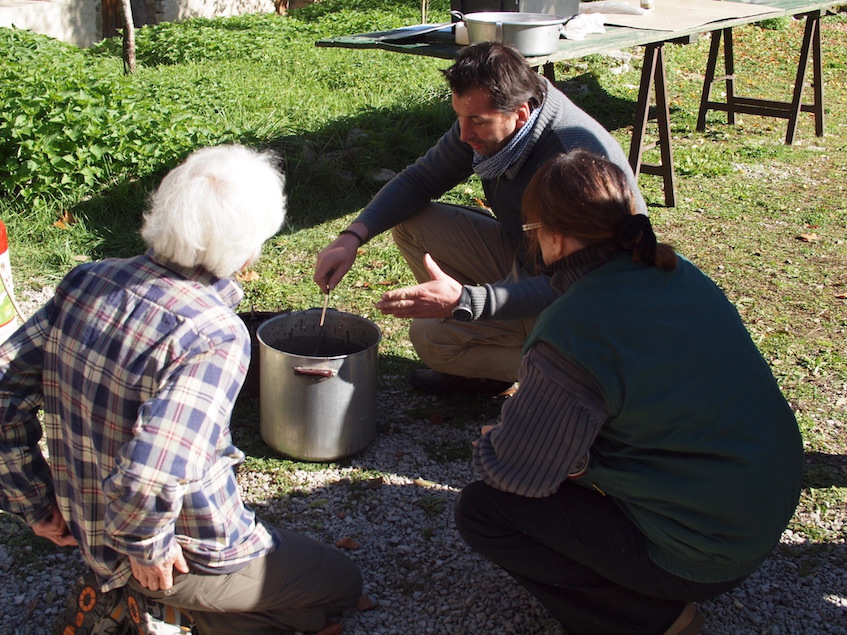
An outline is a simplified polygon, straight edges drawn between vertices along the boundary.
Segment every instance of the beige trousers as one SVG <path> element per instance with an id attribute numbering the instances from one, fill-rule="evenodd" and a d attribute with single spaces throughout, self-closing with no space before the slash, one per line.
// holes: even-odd
<path id="1" fill-rule="evenodd" d="M 515 270 L 514 251 L 502 230 L 500 223 L 484 210 L 437 203 L 431 203 L 409 219 L 393 228 L 392 235 L 418 282 L 428 281 L 429 277 L 423 264 L 423 255 L 428 252 L 443 271 L 463 284 L 476 285 L 521 277 Z M 421 360 L 431 369 L 460 376 L 515 381 L 518 377 L 522 347 L 534 324 L 534 320 L 488 320 L 461 322 L 449 319 L 414 319 L 410 328 L 410 338 Z"/>

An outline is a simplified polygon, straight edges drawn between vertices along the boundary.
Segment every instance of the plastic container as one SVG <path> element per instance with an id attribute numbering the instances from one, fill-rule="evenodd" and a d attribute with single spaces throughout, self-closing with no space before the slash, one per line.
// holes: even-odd
<path id="1" fill-rule="evenodd" d="M 0 283 L 0 330 L 0 342 L 4 342 L 19 326 L 14 296 L 8 245 L 8 238 L 5 224 L 0 219 Z"/>

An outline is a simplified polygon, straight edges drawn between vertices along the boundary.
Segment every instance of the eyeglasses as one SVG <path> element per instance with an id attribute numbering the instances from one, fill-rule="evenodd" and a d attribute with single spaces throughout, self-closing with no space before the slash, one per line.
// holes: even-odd
<path id="1" fill-rule="evenodd" d="M 533 223 L 529 223 L 521 225 L 523 233 L 524 232 L 526 232 L 542 227 L 544 223 L 538 222 L 534 222 Z"/>

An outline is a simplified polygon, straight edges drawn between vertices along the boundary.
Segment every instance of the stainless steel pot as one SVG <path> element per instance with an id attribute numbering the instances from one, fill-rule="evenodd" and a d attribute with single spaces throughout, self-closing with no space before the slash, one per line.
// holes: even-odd
<path id="1" fill-rule="evenodd" d="M 313 461 L 330 461 L 354 454 L 364 449 L 374 438 L 376 427 L 376 394 L 378 349 L 381 333 L 376 324 L 362 317 L 332 309 L 327 310 L 323 328 L 320 324 L 321 309 L 310 309 L 273 318 L 263 323 L 257 330 L 260 360 L 260 431 L 262 438 L 270 447 L 295 459 Z"/>
<path id="2" fill-rule="evenodd" d="M 460 15 L 467 28 L 470 44 L 479 42 L 492 41 L 512 45 L 525 56 L 534 56 L 547 55 L 555 52 L 558 48 L 560 34 L 564 23 L 568 18 L 537 13 L 505 12 L 477 12 Z"/>

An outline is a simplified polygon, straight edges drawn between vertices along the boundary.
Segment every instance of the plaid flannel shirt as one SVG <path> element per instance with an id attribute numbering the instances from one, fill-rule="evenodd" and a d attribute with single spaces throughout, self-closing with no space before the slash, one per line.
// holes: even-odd
<path id="1" fill-rule="evenodd" d="M 162 261 L 150 252 L 142 256 L 89 263 L 75 268 L 59 283 L 55 296 L 0 347 L 0 508 L 20 516 L 32 525 L 46 519 L 55 505 L 60 509 L 90 568 L 106 580 L 104 590 L 124 585 L 132 573 L 127 555 L 154 565 L 168 558 L 176 542 L 188 560 L 205 569 L 236 567 L 273 550 L 275 537 L 242 502 L 233 469 L 245 456 L 232 442 L 229 425 L 232 407 L 246 373 L 250 352 L 247 328 L 233 311 L 243 295 L 238 283 Z M 37 416 L 42 408 L 49 460 L 38 449 L 43 430 Z"/>

